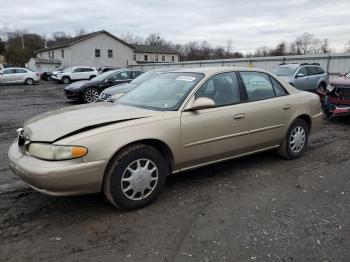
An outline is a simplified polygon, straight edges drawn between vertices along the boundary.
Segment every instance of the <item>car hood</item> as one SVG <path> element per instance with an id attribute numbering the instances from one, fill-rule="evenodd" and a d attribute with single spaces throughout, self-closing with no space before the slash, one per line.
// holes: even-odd
<path id="1" fill-rule="evenodd" d="M 119 104 L 107 103 L 98 103 L 96 104 L 81 105 L 68 107 L 42 114 L 30 119 L 24 123 L 24 135 L 32 141 L 53 142 L 65 137 L 91 129 L 106 125 L 148 117 L 161 114 L 161 111 L 156 111 L 127 106 Z"/>
<path id="2" fill-rule="evenodd" d="M 84 85 L 88 82 L 90 81 L 88 80 L 80 80 L 82 81 L 73 82 L 73 83 L 68 85 L 63 89 L 68 90 L 79 88 Z"/>
<path id="3" fill-rule="evenodd" d="M 117 85 L 107 88 L 104 91 L 103 89 L 103 93 L 110 95 L 114 95 L 114 94 L 127 92 L 136 87 L 138 85 L 130 83 L 126 83 L 126 84 Z"/>
<path id="4" fill-rule="evenodd" d="M 340 78 L 332 80 L 331 83 L 333 85 L 338 85 L 336 86 L 340 85 L 346 87 L 350 87 L 350 79 L 344 77 L 340 77 Z"/>

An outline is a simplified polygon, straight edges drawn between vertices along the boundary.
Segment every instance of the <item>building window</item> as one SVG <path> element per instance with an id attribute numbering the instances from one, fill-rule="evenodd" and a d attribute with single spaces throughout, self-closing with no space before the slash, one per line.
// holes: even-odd
<path id="1" fill-rule="evenodd" d="M 54 59 L 54 51 L 52 51 L 52 59 Z"/>
<path id="2" fill-rule="evenodd" d="M 148 61 L 148 55 L 144 55 L 144 61 Z"/>
<path id="3" fill-rule="evenodd" d="M 136 54 L 134 52 L 133 57 L 134 61 L 136 61 Z"/>
<path id="4" fill-rule="evenodd" d="M 61 53 L 62 58 L 64 58 L 64 48 L 63 50 L 62 48 Z"/>
<path id="5" fill-rule="evenodd" d="M 108 50 L 108 58 L 113 58 L 113 50 L 109 49 Z"/>
<path id="6" fill-rule="evenodd" d="M 95 56 L 96 58 L 100 58 L 101 56 L 100 49 L 95 49 Z"/>
<path id="7" fill-rule="evenodd" d="M 158 55 L 155 55 L 155 61 L 158 62 Z"/>
<path id="8" fill-rule="evenodd" d="M 163 54 L 162 58 L 162 61 L 165 62 L 165 56 Z"/>
<path id="9" fill-rule="evenodd" d="M 175 60 L 175 56 L 173 55 L 171 59 L 174 63 Z"/>

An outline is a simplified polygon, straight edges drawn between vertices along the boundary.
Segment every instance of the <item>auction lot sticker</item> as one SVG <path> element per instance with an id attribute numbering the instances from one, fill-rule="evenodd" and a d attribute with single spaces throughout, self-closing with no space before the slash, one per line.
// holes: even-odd
<path id="1" fill-rule="evenodd" d="M 195 80 L 196 78 L 197 77 L 187 76 L 179 76 L 175 79 L 181 81 L 186 81 L 191 82 Z"/>

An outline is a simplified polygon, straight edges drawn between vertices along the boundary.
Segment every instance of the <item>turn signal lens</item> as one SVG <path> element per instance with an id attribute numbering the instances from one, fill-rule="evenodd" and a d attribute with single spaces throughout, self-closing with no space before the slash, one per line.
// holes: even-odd
<path id="1" fill-rule="evenodd" d="M 71 154 L 72 158 L 77 158 L 85 156 L 87 153 L 87 149 L 85 147 L 81 147 L 73 146 L 71 149 Z"/>

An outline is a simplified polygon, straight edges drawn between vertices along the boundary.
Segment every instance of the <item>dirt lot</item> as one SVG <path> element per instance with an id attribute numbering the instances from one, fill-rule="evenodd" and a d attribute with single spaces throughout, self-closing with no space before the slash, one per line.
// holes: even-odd
<path id="1" fill-rule="evenodd" d="M 212 166 L 170 177 L 161 196 L 153 205 L 137 211 L 123 212 L 112 207 L 101 194 L 67 198 L 59 198 L 44 196 L 30 189 L 10 172 L 7 159 L 7 148 L 16 135 L 15 129 L 21 126 L 25 120 L 40 113 L 75 104 L 65 99 L 62 85 L 43 83 L 32 87 L 16 86 L 0 86 L 0 225 L 0 261 L 172 261 L 350 261 L 350 121 L 325 121 L 320 131 L 311 138 L 309 149 L 302 158 L 294 161 L 281 160 L 274 152 L 268 152 Z"/>

